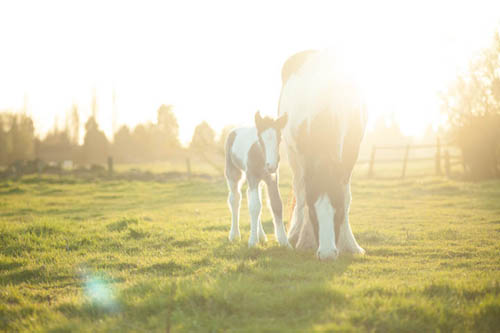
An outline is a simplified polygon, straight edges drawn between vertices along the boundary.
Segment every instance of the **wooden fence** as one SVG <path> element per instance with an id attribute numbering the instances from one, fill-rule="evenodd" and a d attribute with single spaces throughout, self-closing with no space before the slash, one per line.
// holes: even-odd
<path id="1" fill-rule="evenodd" d="M 443 167 L 445 176 L 450 177 L 452 167 L 458 165 L 464 166 L 462 156 L 450 154 L 450 150 L 457 150 L 456 146 L 445 144 L 441 144 L 438 138 L 435 144 L 428 144 L 414 145 L 410 144 L 404 145 L 373 145 L 371 152 L 370 159 L 362 160 L 358 160 L 356 164 L 368 164 L 368 177 L 374 177 L 374 172 L 375 164 L 390 164 L 401 163 L 401 179 L 406 177 L 408 163 L 415 162 L 434 161 L 435 171 L 435 175 L 443 175 Z M 222 175 L 224 174 L 223 167 L 219 165 L 204 154 L 201 154 L 203 161 L 212 166 L 217 173 Z M 382 151 L 401 151 L 400 157 L 380 158 L 376 153 Z M 434 155 L 411 157 L 410 151 L 423 150 L 432 151 Z M 188 178 L 191 178 L 191 159 L 188 155 L 186 158 L 186 168 Z"/>
<path id="2" fill-rule="evenodd" d="M 434 161 L 435 171 L 435 175 L 443 175 L 443 168 L 446 176 L 450 177 L 451 173 L 451 168 L 456 165 L 464 166 L 462 156 L 458 155 L 450 155 L 450 149 L 457 150 L 456 146 L 445 144 L 441 144 L 439 138 L 435 144 L 428 144 L 414 145 L 410 144 L 404 145 L 373 145 L 369 159 L 362 160 L 358 160 L 356 164 L 368 164 L 368 172 L 367 176 L 371 178 L 375 176 L 375 164 L 390 164 L 401 163 L 401 179 L 406 177 L 408 163 L 413 162 Z M 224 174 L 223 166 L 211 159 L 206 154 L 202 153 L 197 155 L 201 157 L 202 161 L 209 165 L 220 175 Z M 188 179 L 192 179 L 192 159 L 188 154 L 185 158 L 186 175 Z M 398 157 L 382 158 L 376 153 L 382 151 L 401 151 Z M 432 150 L 434 155 L 411 157 L 410 152 L 416 150 Z M 108 157 L 108 170 L 109 174 L 113 174 L 114 165 L 112 157 Z"/>
<path id="3" fill-rule="evenodd" d="M 369 163 L 368 172 L 368 177 L 373 177 L 375 164 L 392 163 L 402 162 L 401 178 L 405 178 L 408 162 L 425 161 L 434 161 L 436 175 L 442 175 L 442 165 L 444 164 L 445 175 L 449 177 L 451 174 L 451 167 L 455 165 L 463 165 L 463 160 L 461 156 L 455 155 L 450 155 L 449 150 L 452 146 L 441 144 L 439 138 L 435 144 L 431 144 L 413 145 L 409 144 L 405 145 L 374 145 L 372 148 L 370 160 L 359 160 L 357 164 L 364 164 Z M 384 151 L 382 150 L 403 151 L 403 158 L 376 159 L 377 155 L 377 151 Z M 434 155 L 432 156 L 409 158 L 410 152 L 412 150 L 434 150 Z"/>

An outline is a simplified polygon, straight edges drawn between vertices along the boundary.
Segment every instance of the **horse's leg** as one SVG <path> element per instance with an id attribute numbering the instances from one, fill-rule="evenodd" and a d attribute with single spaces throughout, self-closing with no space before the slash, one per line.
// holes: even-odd
<path id="1" fill-rule="evenodd" d="M 275 178 L 269 176 L 265 179 L 267 187 L 268 196 L 273 216 L 273 221 L 275 233 L 275 236 L 280 246 L 284 246 L 291 247 L 288 240 L 283 222 L 283 209 L 282 200 L 280 196 L 278 185 L 278 171 Z"/>
<path id="2" fill-rule="evenodd" d="M 344 220 L 340 227 L 340 232 L 338 240 L 338 248 L 340 252 L 345 252 L 357 254 L 364 254 L 365 250 L 359 246 L 352 232 L 349 221 L 349 211 L 351 200 L 352 199 L 351 195 L 350 182 L 345 187 L 345 205 Z"/>
<path id="3" fill-rule="evenodd" d="M 340 213 L 333 207 L 327 194 L 322 194 L 313 205 L 309 204 L 308 207 L 313 210 L 318 224 L 318 236 L 319 246 L 317 252 L 317 257 L 322 260 L 325 259 L 335 259 L 338 255 L 338 250 L 336 246 L 334 221 L 336 216 Z"/>
<path id="4" fill-rule="evenodd" d="M 300 163 L 299 158 L 295 152 L 289 149 L 288 152 L 288 156 L 289 162 L 293 172 L 293 190 L 295 198 L 295 206 L 293 210 L 290 230 L 289 230 L 288 234 L 288 239 L 290 243 L 294 246 L 296 246 L 298 240 L 301 232 L 304 221 L 304 210 L 306 197 L 305 194 L 305 187 L 304 180 L 303 167 Z"/>
<path id="5" fill-rule="evenodd" d="M 231 211 L 232 219 L 231 227 L 228 239 L 231 241 L 238 240 L 242 239 L 241 238 L 239 226 L 239 218 L 241 198 L 241 193 L 240 184 L 242 172 L 238 169 L 232 164 L 226 164 L 226 178 L 229 190 L 228 200 L 228 204 Z"/>
<path id="6" fill-rule="evenodd" d="M 261 200 L 259 188 L 260 179 L 251 176 L 247 174 L 248 180 L 248 188 L 247 193 L 248 205 L 250 214 L 251 222 L 251 226 L 250 237 L 248 243 L 249 247 L 254 247 L 258 243 L 259 239 L 259 229 L 261 210 Z"/>

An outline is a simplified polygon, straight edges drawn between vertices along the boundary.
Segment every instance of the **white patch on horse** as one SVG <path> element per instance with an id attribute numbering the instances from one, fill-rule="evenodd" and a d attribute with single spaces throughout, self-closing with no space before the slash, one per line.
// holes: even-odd
<path id="1" fill-rule="evenodd" d="M 303 169 L 302 164 L 298 155 L 297 152 L 289 148 L 287 152 L 288 154 L 288 160 L 291 167 L 293 171 L 293 188 L 296 202 L 292 214 L 291 227 L 288 234 L 288 238 L 290 242 L 295 247 L 299 239 L 299 235 L 303 227 L 305 212 L 304 214 L 306 197 L 305 194 L 305 189 Z"/>
<path id="2" fill-rule="evenodd" d="M 228 204 L 230 208 L 232 216 L 232 220 L 231 227 L 229 235 L 229 240 L 232 241 L 241 239 L 240 231 L 239 226 L 239 219 L 241 199 L 241 193 L 240 189 L 239 182 L 229 184 L 230 192 L 228 198 Z"/>
<path id="3" fill-rule="evenodd" d="M 334 259 L 338 256 L 338 252 L 335 243 L 334 219 L 335 213 L 335 209 L 331 206 L 330 200 L 326 194 L 322 194 L 318 199 L 314 205 L 318 221 L 319 231 L 319 247 L 317 253 L 318 258 L 322 260 L 327 259 Z"/>
<path id="4" fill-rule="evenodd" d="M 231 148 L 231 155 L 233 162 L 239 168 L 246 172 L 247 172 L 248 160 L 248 153 L 252 145 L 258 142 L 257 132 L 256 128 L 242 127 L 234 130 L 236 138 Z"/>

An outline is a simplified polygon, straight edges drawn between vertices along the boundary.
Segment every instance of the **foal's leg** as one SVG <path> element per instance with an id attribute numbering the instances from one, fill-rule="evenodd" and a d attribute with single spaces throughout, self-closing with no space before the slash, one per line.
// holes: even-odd
<path id="1" fill-rule="evenodd" d="M 259 236 L 259 241 L 264 243 L 267 242 L 267 237 L 263 228 L 261 220 L 259 218 L 259 227 L 258 225 L 259 231 L 258 230 Z"/>
<path id="2" fill-rule="evenodd" d="M 253 177 L 248 177 L 248 187 L 247 194 L 248 204 L 251 220 L 251 226 L 250 237 L 248 243 L 249 247 L 254 247 L 258 243 L 259 239 L 259 229 L 261 210 L 261 200 L 259 188 L 259 184 L 260 180 Z"/>
<path id="3" fill-rule="evenodd" d="M 280 246 L 284 246 L 291 247 L 288 240 L 283 222 L 283 206 L 279 191 L 278 184 L 278 172 L 273 180 L 272 176 L 268 176 L 265 180 L 267 186 L 268 196 L 271 206 L 273 217 L 274 228 L 275 232 L 275 236 Z"/>
<path id="4" fill-rule="evenodd" d="M 241 238 L 239 226 L 239 218 L 241 198 L 240 182 L 242 174 L 240 170 L 234 168 L 229 170 L 230 172 L 226 169 L 226 178 L 228 185 L 229 191 L 228 200 L 228 204 L 231 211 L 232 219 L 231 227 L 228 239 L 231 241 L 242 239 Z"/>
<path id="5" fill-rule="evenodd" d="M 263 219 L 259 218 L 258 228 L 259 240 L 261 242 L 267 242 L 267 237 L 263 228 L 262 224 L 262 220 Z M 261 190 L 259 187 L 259 195 L 261 194 Z"/>

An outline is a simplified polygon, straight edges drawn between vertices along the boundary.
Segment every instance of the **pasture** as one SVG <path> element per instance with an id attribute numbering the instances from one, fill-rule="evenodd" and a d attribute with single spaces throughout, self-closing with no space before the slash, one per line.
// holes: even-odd
<path id="1" fill-rule="evenodd" d="M 351 225 L 357 240 L 366 251 L 366 256 L 341 256 L 337 261 L 319 262 L 313 252 L 299 252 L 278 247 L 274 237 L 271 216 L 267 208 L 263 208 L 263 221 L 269 242 L 248 250 L 249 217 L 245 195 L 241 207 L 241 242 L 229 243 L 230 213 L 226 203 L 227 189 L 223 178 L 157 182 L 104 179 L 92 181 L 66 176 L 26 176 L 18 180 L 0 182 L 0 331 L 18 331 L 213 332 L 298 331 L 442 332 L 461 331 L 495 332 L 500 328 L 500 181 L 473 183 L 430 177 L 399 179 L 365 179 L 361 176 L 354 177 Z M 281 183 L 285 222 L 289 219 L 290 174 L 285 170 Z"/>

